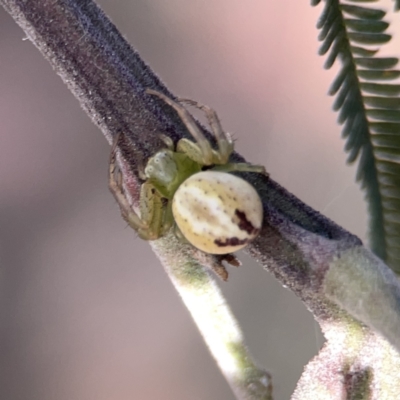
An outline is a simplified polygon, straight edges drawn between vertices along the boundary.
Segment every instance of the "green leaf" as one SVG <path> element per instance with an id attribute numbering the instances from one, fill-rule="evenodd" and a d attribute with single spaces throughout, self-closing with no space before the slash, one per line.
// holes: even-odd
<path id="1" fill-rule="evenodd" d="M 329 15 L 327 19 L 323 25 L 321 30 L 318 36 L 318 40 L 322 41 L 325 40 L 329 33 L 334 38 L 335 34 L 335 30 L 337 32 L 340 27 L 340 19 L 338 18 L 334 18 L 334 14 L 330 15 Z"/>
<path id="2" fill-rule="evenodd" d="M 383 175 L 392 174 L 399 176 L 400 176 L 400 164 L 387 161 L 383 160 L 377 160 L 376 164 L 377 166 L 378 171 L 382 173 Z"/>
<path id="3" fill-rule="evenodd" d="M 372 69 L 380 69 L 391 68 L 395 66 L 398 62 L 398 59 L 393 57 L 377 58 L 356 58 L 358 57 L 354 58 L 355 63 L 359 66 Z"/>
<path id="4" fill-rule="evenodd" d="M 353 96 L 350 95 L 346 97 L 346 99 L 342 107 L 339 112 L 338 121 L 340 124 L 344 123 L 347 118 L 352 115 L 356 116 L 358 112 L 362 112 L 363 111 L 361 106 L 360 105 L 360 100 L 358 94 L 355 93 Z"/>
<path id="5" fill-rule="evenodd" d="M 365 57 L 371 57 L 375 55 L 378 51 L 378 49 L 372 50 L 357 46 L 351 46 L 350 48 L 351 52 L 355 55 L 359 55 Z"/>
<path id="6" fill-rule="evenodd" d="M 396 224 L 396 221 L 391 221 L 391 222 L 388 226 L 388 231 L 394 235 L 396 235 L 396 236 L 400 234 L 400 225 Z"/>
<path id="7" fill-rule="evenodd" d="M 400 151 L 400 147 L 393 147 L 392 145 L 384 146 L 381 147 L 377 145 L 374 145 L 374 153 L 376 157 L 380 158 L 384 157 L 388 159 L 392 159 L 393 160 L 398 159 L 398 155 Z M 382 195 L 386 195 L 385 194 L 381 188 L 381 191 Z M 387 228 L 387 225 L 384 227 Z"/>
<path id="8" fill-rule="evenodd" d="M 333 105 L 333 109 L 336 111 L 340 109 L 343 105 L 346 98 L 349 94 L 350 92 L 354 97 L 354 92 L 352 82 L 352 77 L 349 73 L 345 79 L 342 85 L 341 89 L 336 98 Z"/>
<path id="9" fill-rule="evenodd" d="M 354 147 L 350 149 L 347 149 L 348 155 L 347 160 L 346 160 L 348 164 L 352 164 L 358 158 L 360 154 L 360 148 L 358 147 Z"/>
<path id="10" fill-rule="evenodd" d="M 328 56 L 325 62 L 324 67 L 326 69 L 330 69 L 334 63 L 337 57 L 340 53 L 342 53 L 343 48 L 345 45 L 344 41 L 344 37 L 340 35 L 339 34 L 331 48 L 330 54 Z"/>
<path id="11" fill-rule="evenodd" d="M 383 120 L 388 121 L 400 122 L 400 110 L 390 110 L 374 109 L 370 109 L 366 111 L 368 117 L 370 117 Z"/>
<path id="12" fill-rule="evenodd" d="M 369 124 L 372 130 L 377 133 L 400 134 L 400 125 L 399 123 L 379 122 L 372 122 Z"/>
<path id="13" fill-rule="evenodd" d="M 346 138 L 350 136 L 351 135 L 362 135 L 367 131 L 366 120 L 362 114 L 357 114 L 352 118 L 348 118 L 344 124 L 343 126 L 342 135 L 341 133 L 342 138 Z"/>
<path id="14" fill-rule="evenodd" d="M 386 109 L 400 109 L 400 98 L 375 97 L 373 96 L 364 96 L 363 98 L 366 105 L 368 105 L 374 107 Z"/>
<path id="15" fill-rule="evenodd" d="M 334 19 L 337 14 L 334 12 L 334 8 L 332 7 L 331 6 L 329 2 L 326 2 L 322 13 L 321 14 L 316 26 L 317 26 L 318 29 L 320 29 L 325 25 Z"/>
<path id="16" fill-rule="evenodd" d="M 391 40 L 391 35 L 386 34 L 382 33 L 367 33 L 349 32 L 347 36 L 351 39 L 350 40 L 358 43 L 371 45 L 376 44 L 381 44 L 386 43 Z"/>
<path id="17" fill-rule="evenodd" d="M 361 70 L 357 70 L 357 75 L 362 78 L 369 80 L 389 80 L 398 78 L 400 75 L 400 70 L 372 70 L 365 69 Z"/>
<path id="18" fill-rule="evenodd" d="M 340 4 L 340 9 L 349 14 L 358 18 L 363 19 L 379 20 L 383 18 L 384 17 L 386 13 L 382 10 L 374 9 L 363 7 L 344 4 Z"/>
<path id="19" fill-rule="evenodd" d="M 347 141 L 345 146 L 345 150 L 348 152 L 357 152 L 357 155 L 363 145 L 365 144 L 365 139 L 362 134 L 354 134 L 350 135 Z M 351 154 L 350 157 L 350 161 L 351 163 L 351 159 L 357 157 Z"/>
<path id="20" fill-rule="evenodd" d="M 329 89 L 328 93 L 329 95 L 333 95 L 337 93 L 337 92 L 342 86 L 349 72 L 349 65 L 345 66 L 343 66 L 341 70 L 337 76 Z"/>
<path id="21" fill-rule="evenodd" d="M 398 135 L 381 135 L 375 134 L 377 135 L 373 135 L 372 140 L 374 144 L 378 147 L 393 147 L 400 148 L 400 136 Z"/>
<path id="22" fill-rule="evenodd" d="M 351 93 L 353 88 L 352 85 L 352 81 L 351 83 L 352 78 L 351 74 L 347 74 L 347 75 L 344 80 L 336 98 L 333 104 L 333 109 L 336 111 L 340 109 L 343 105 L 344 101 L 345 101 L 347 96 Z"/>
<path id="23" fill-rule="evenodd" d="M 330 48 L 332 44 L 335 40 L 340 40 L 344 35 L 343 33 L 339 34 L 340 30 L 341 30 L 339 25 L 336 25 L 332 27 L 332 29 L 324 39 L 323 43 L 320 47 L 319 52 L 320 55 L 324 55 Z"/>
<path id="24" fill-rule="evenodd" d="M 361 82 L 360 85 L 361 89 L 367 92 L 374 94 L 388 96 L 395 96 L 400 94 L 400 85 L 392 84 L 387 84 L 373 83 Z"/>
<path id="25" fill-rule="evenodd" d="M 344 20 L 346 27 L 358 32 L 375 33 L 381 33 L 385 31 L 390 24 L 384 21 L 374 20 L 347 19 Z"/>
<path id="26" fill-rule="evenodd" d="M 389 187 L 393 186 L 400 187 L 400 176 L 392 173 L 386 174 L 381 173 L 379 178 L 379 182 L 381 186 Z M 400 198 L 394 199 L 390 199 L 390 201 L 387 197 L 383 203 L 384 208 L 388 208 L 391 206 L 396 203 L 399 208 L 397 209 L 400 209 Z M 397 244 L 400 246 L 400 243 Z"/>

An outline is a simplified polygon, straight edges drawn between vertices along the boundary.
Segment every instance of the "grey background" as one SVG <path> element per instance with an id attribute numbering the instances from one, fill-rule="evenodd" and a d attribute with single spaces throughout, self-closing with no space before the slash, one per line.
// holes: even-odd
<path id="1" fill-rule="evenodd" d="M 1 340 L 0 377 L 1 398 L 13 400 L 85 400 L 232 399 L 233 395 L 214 363 L 189 316 L 147 243 L 137 238 L 120 217 L 118 207 L 107 188 L 107 167 L 109 147 L 98 129 L 93 125 L 64 85 L 10 17 L 0 8 L 0 113 L 2 133 L 0 137 L 0 305 Z M 100 1 L 101 5 L 128 40 L 159 75 L 174 93 L 201 101 L 217 109 L 225 128 L 234 134 L 237 150 L 253 163 L 264 164 L 273 178 L 307 203 L 365 240 L 366 214 L 362 196 L 354 180 L 355 169 L 347 167 L 335 115 L 331 110 L 332 99 L 325 95 L 336 70 L 323 71 L 323 58 L 317 56 L 317 33 L 315 26 L 321 8 L 311 8 L 307 2 L 279 2 L 224 0 L 209 2 L 179 0 Z M 243 327 L 249 347 L 257 360 L 273 374 L 276 399 L 288 399 L 305 364 L 323 344 L 317 326 L 304 306 L 259 266 L 243 255 L 244 266 L 231 270 L 229 282 L 221 285 Z"/>

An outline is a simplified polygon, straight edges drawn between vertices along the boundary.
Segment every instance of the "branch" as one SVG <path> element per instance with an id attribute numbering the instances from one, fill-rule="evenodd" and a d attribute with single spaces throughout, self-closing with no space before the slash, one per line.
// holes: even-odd
<path id="1" fill-rule="evenodd" d="M 203 267 L 213 260 L 204 254 L 199 264 L 198 257 L 193 257 L 192 247 L 188 245 L 183 247 L 181 243 L 172 232 L 165 237 L 152 242 L 153 250 L 157 253 L 174 285 L 192 316 L 206 343 L 235 394 L 237 399 L 256 400 L 272 400 L 272 387 L 270 375 L 256 365 L 249 354 L 245 345 L 243 335 L 238 323 L 232 314 L 223 296 L 210 273 L 211 272 Z"/>
<path id="2" fill-rule="evenodd" d="M 0 2 L 27 34 L 72 91 L 95 124 L 100 128 L 110 143 L 122 131 L 127 139 L 120 146 L 125 182 L 131 191 L 133 203 L 137 202 L 137 189 L 140 184 L 136 168 L 162 147 L 160 133 L 168 135 L 175 142 L 189 134 L 175 113 L 161 101 L 146 94 L 145 89 L 150 88 L 174 97 L 92 1 L 52 0 L 0 0 Z M 327 336 L 339 326 L 342 333 L 349 336 L 355 326 L 372 336 L 376 330 L 400 350 L 400 306 L 400 286 L 394 274 L 378 259 L 363 247 L 360 240 L 300 201 L 271 179 L 254 174 L 242 174 L 253 185 L 262 197 L 264 209 L 263 229 L 260 235 L 247 250 L 255 258 L 283 284 L 300 297 L 321 325 Z M 201 268 L 198 255 L 186 245 L 177 243 L 171 239 L 164 238 L 151 244 L 189 307 L 191 302 L 187 300 L 187 279 L 183 286 L 173 267 L 188 267 L 194 294 L 200 282 L 204 283 L 207 266 Z M 269 398 L 269 381 L 265 372 L 256 368 L 247 353 L 243 359 L 242 348 L 236 352 L 236 360 L 249 359 L 249 363 L 242 363 L 242 373 L 248 365 L 255 371 L 255 381 L 262 384 L 264 392 L 256 397 L 249 390 L 243 394 L 242 389 L 250 386 L 242 374 L 226 377 L 240 398 Z M 231 161 L 244 162 L 243 158 L 235 152 Z M 213 345 L 208 343 L 220 365 L 222 361 L 213 349 Z M 209 336 L 198 322 L 206 341 Z M 214 264 L 212 255 L 205 264 Z M 204 134 L 212 140 L 210 135 L 205 129 Z M 209 289 L 214 284 L 207 282 Z M 239 376 L 240 384 L 234 381 Z M 230 318 L 229 311 L 224 316 Z M 195 279 L 198 271 L 199 280 Z M 239 342 L 242 347 L 241 334 Z M 197 318 L 191 307 L 192 314 Z"/>

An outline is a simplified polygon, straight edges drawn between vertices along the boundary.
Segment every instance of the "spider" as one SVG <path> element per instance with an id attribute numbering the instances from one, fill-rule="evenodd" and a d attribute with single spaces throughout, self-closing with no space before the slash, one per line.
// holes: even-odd
<path id="1" fill-rule="evenodd" d="M 224 132 L 215 110 L 191 100 L 183 99 L 175 101 L 159 92 L 148 89 L 146 93 L 160 98 L 176 111 L 195 141 L 181 138 L 176 145 L 169 137 L 161 135 L 166 147 L 150 158 L 142 173 L 143 181 L 140 191 L 139 214 L 135 212 L 127 200 L 122 187 L 122 176 L 115 162 L 118 137 L 115 141 L 111 153 L 109 183 L 110 189 L 120 206 L 123 217 L 142 239 L 155 240 L 165 235 L 174 226 L 176 235 L 206 253 L 213 254 L 228 254 L 244 247 L 257 236 L 261 228 L 263 216 L 263 210 L 260 198 L 253 186 L 243 179 L 229 173 L 242 171 L 266 174 L 265 167 L 246 163 L 230 163 L 229 158 L 234 149 L 233 142 L 229 134 Z M 196 107 L 205 113 L 217 143 L 217 149 L 214 149 L 188 111 L 183 107 L 182 102 Z"/>

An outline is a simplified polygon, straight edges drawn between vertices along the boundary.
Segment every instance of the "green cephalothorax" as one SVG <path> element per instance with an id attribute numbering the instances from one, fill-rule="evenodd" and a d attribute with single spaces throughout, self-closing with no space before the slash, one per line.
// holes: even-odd
<path id="1" fill-rule="evenodd" d="M 201 165 L 194 161 L 184 153 L 178 153 L 169 149 L 165 149 L 160 151 L 150 158 L 145 169 L 145 174 L 148 179 L 161 194 L 167 199 L 172 200 L 174 194 L 183 181 L 184 181 L 190 176 L 201 171 Z"/>

